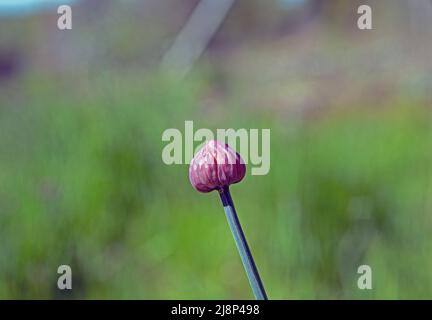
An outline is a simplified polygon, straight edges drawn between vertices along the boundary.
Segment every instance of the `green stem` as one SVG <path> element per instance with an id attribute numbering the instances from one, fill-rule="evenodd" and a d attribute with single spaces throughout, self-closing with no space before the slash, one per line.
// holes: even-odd
<path id="1" fill-rule="evenodd" d="M 236 212 L 228 187 L 223 187 L 219 192 L 230 228 L 237 246 L 244 268 L 248 277 L 251 288 L 257 300 L 268 300 L 267 296 L 256 266 L 245 237 Z"/>

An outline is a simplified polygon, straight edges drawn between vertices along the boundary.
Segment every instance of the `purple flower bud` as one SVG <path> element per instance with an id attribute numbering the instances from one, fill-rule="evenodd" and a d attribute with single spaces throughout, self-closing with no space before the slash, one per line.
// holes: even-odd
<path id="1" fill-rule="evenodd" d="M 199 151 L 197 153 L 190 163 L 189 172 L 189 178 L 192 185 L 195 189 L 201 192 L 209 192 L 239 182 L 245 177 L 246 167 L 243 160 L 238 153 L 237 153 L 227 145 L 214 140 L 211 140 L 205 144 L 203 148 Z"/>

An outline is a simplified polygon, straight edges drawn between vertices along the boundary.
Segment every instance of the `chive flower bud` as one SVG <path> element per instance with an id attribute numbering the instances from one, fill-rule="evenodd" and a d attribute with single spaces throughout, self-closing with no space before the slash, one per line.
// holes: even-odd
<path id="1" fill-rule="evenodd" d="M 240 155 L 228 146 L 228 144 L 223 144 L 215 140 L 210 140 L 198 151 L 190 163 L 189 172 L 189 178 L 193 187 L 200 192 L 208 193 L 214 190 L 219 190 L 232 184 L 240 182 L 244 178 L 246 171 L 246 167 L 244 162 Z"/>

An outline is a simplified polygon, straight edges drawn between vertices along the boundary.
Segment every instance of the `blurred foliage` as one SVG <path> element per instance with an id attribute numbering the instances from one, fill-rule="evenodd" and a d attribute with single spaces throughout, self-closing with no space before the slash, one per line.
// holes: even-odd
<path id="1" fill-rule="evenodd" d="M 236 108 L 221 109 L 217 112 L 228 117 L 209 117 L 199 104 L 210 84 L 205 75 L 178 82 L 167 76 L 156 76 L 148 81 L 129 74 L 111 75 L 107 73 L 75 85 L 66 79 L 46 77 L 43 82 L 30 78 L 23 81 L 26 94 L 10 98 L 0 109 L 0 298 L 252 298 L 251 293 L 216 193 L 200 195 L 189 186 L 186 165 L 166 166 L 161 159 L 163 129 L 174 127 L 182 130 L 185 119 L 194 119 L 197 126 L 214 128 L 237 124 L 251 128 L 272 128 L 271 170 L 268 176 L 250 176 L 231 190 L 270 298 L 427 298 L 432 290 L 430 221 L 431 201 L 431 115 L 421 101 L 399 99 L 377 111 L 366 111 L 359 107 L 329 112 L 313 121 L 304 116 L 288 117 L 257 111 L 247 114 Z M 73 291 L 66 293 L 57 290 L 57 266 L 68 263 L 73 269 Z M 372 267 L 374 291 L 357 290 L 357 266 L 367 264 Z"/>
<path id="2" fill-rule="evenodd" d="M 331 298 L 380 299 L 395 298 L 432 298 L 431 216 L 432 200 L 431 53 L 429 3 L 382 1 L 374 2 L 374 31 L 364 32 L 356 29 L 356 8 L 363 0 L 308 0 L 238 1 L 188 78 L 180 80 L 156 71 L 162 55 L 169 48 L 197 1 L 151 0 L 120 1 L 81 1 L 74 8 L 74 28 L 72 32 L 59 32 L 56 27 L 57 15 L 52 9 L 24 17 L 1 16 L 0 25 L 0 298 L 41 298 L 228 299 L 253 298 L 217 194 L 199 194 L 189 185 L 187 165 L 166 166 L 162 161 L 162 132 L 169 128 L 184 129 L 184 120 L 194 120 L 194 128 L 271 128 L 271 172 L 265 176 L 247 176 L 241 184 L 232 187 L 233 198 L 267 290 L 271 299 Z M 73 290 L 69 292 L 57 290 L 57 267 L 65 263 L 73 267 Z M 364 263 L 371 266 L 373 273 L 373 290 L 357 289 L 357 268 Z"/>

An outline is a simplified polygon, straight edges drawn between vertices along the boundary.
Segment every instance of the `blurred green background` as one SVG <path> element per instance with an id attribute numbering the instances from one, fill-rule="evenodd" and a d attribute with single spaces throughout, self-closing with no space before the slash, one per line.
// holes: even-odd
<path id="1" fill-rule="evenodd" d="M 253 298 L 217 194 L 199 194 L 189 185 L 187 165 L 166 166 L 162 161 L 162 132 L 170 127 L 184 130 L 184 120 L 193 120 L 195 128 L 271 128 L 271 170 L 267 176 L 247 176 L 243 182 L 232 187 L 233 198 L 270 299 L 367 299 L 432 298 L 432 111 L 432 4 L 427 1 L 258 1 L 237 0 L 221 19 L 221 25 L 183 77 L 177 73 L 175 59 L 160 68 L 160 62 L 200 1 L 149 0 L 143 1 L 80 1 L 73 5 L 73 30 L 58 31 L 56 5 L 32 12 L 33 7 L 6 9 L 0 3 L 0 89 L 0 298 L 82 299 L 246 299 Z M 368 3 L 373 9 L 373 31 L 357 30 L 357 6 Z M 70 264 L 73 274 L 73 291 L 57 289 L 58 265 Z M 373 268 L 373 290 L 359 290 L 357 268 L 364 263 Z"/>

